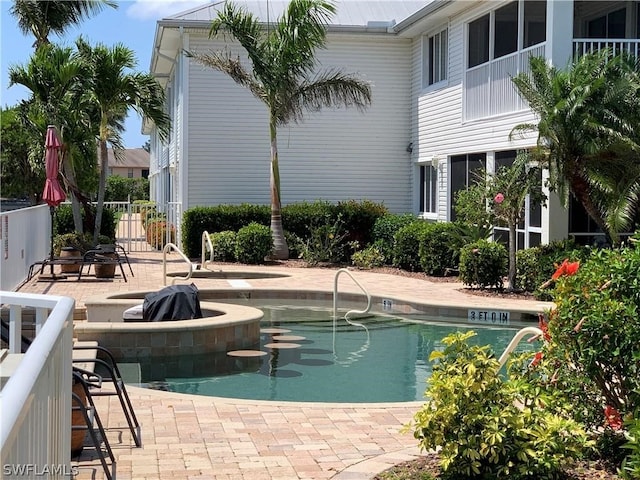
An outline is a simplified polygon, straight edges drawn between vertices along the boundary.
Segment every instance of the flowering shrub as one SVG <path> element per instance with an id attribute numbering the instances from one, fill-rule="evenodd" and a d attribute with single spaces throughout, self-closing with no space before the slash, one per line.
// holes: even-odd
<path id="1" fill-rule="evenodd" d="M 469 346 L 467 340 L 476 334 L 459 332 L 443 339 L 444 351 L 433 351 L 430 360 L 438 360 L 433 369 L 425 395 L 427 401 L 417 413 L 411 426 L 421 448 L 427 450 L 440 447 L 441 467 L 448 479 L 556 479 L 568 459 L 579 457 L 586 446 L 590 445 L 584 430 L 561 409 L 554 411 L 543 407 L 543 402 L 537 401 L 537 392 L 515 378 L 504 380 L 496 373 L 499 369 L 498 361 L 487 346 Z"/>

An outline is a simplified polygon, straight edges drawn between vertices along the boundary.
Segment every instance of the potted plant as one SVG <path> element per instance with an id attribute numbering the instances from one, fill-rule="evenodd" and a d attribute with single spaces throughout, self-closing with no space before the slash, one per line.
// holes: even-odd
<path id="1" fill-rule="evenodd" d="M 54 236 L 54 255 L 59 258 L 80 259 L 86 251 L 91 248 L 91 238 L 89 234 L 84 234 L 77 232 L 73 232 L 71 233 L 61 234 Z M 80 262 L 61 265 L 61 271 L 64 273 L 79 273 Z"/>

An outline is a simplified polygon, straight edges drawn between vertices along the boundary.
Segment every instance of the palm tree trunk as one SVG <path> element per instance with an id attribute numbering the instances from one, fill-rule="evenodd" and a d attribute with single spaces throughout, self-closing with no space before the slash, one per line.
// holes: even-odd
<path id="1" fill-rule="evenodd" d="M 509 242 L 508 249 L 509 255 L 508 278 L 508 286 L 507 290 L 511 291 L 515 290 L 516 274 L 516 223 L 511 221 L 509 223 Z"/>
<path id="2" fill-rule="evenodd" d="M 70 158 L 69 157 L 69 150 L 63 147 L 62 154 L 62 166 L 64 175 L 64 179 L 67 192 L 71 201 L 75 232 L 83 233 L 83 223 L 81 209 L 81 204 L 77 194 L 78 190 L 74 168 Z"/>
<path id="3" fill-rule="evenodd" d="M 100 152 L 100 174 L 98 194 L 94 229 L 93 236 L 93 241 L 94 245 L 98 243 L 98 237 L 100 234 L 106 186 L 106 182 L 108 163 L 107 144 L 106 140 L 101 139 L 99 142 Z"/>
<path id="4" fill-rule="evenodd" d="M 271 228 L 274 246 L 273 258 L 280 260 L 285 260 L 289 258 L 289 252 L 284 233 L 282 224 L 280 190 L 280 184 L 277 143 L 277 129 L 275 117 L 271 114 L 270 119 L 271 160 L 270 182 L 271 200 Z"/>

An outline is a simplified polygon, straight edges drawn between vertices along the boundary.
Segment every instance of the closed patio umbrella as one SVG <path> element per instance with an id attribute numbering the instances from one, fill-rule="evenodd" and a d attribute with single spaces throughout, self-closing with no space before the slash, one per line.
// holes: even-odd
<path id="1" fill-rule="evenodd" d="M 65 194 L 58 180 L 59 168 L 59 151 L 62 146 L 56 132 L 55 126 L 49 125 L 47 129 L 45 141 L 45 159 L 46 179 L 42 197 L 45 202 L 49 205 L 51 216 L 51 237 L 50 262 L 54 260 L 54 250 L 53 245 L 54 237 L 53 228 L 55 207 L 65 200 Z M 51 274 L 53 277 L 53 264 L 51 264 Z"/>

